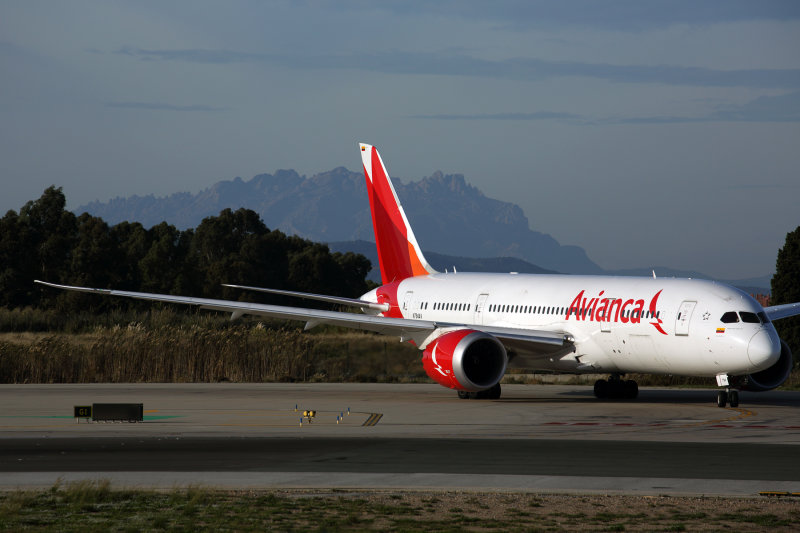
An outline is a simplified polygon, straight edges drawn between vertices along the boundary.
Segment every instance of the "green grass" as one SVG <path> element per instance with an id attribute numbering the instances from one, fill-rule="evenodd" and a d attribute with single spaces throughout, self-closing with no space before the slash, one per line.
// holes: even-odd
<path id="1" fill-rule="evenodd" d="M 793 531 L 800 515 L 796 500 L 760 499 L 673 498 L 665 497 L 545 495 L 447 492 L 378 492 L 370 494 L 340 491 L 224 491 L 192 487 L 167 491 L 114 490 L 107 481 L 84 481 L 58 485 L 44 491 L 20 491 L 0 493 L 0 531 L 58 531 L 87 533 L 97 531 L 326 531 L 406 531 L 410 532 L 491 531 L 669 531 L 714 530 Z M 667 505 L 686 510 L 669 515 L 661 512 Z M 625 511 L 597 511 L 598 507 Z"/>

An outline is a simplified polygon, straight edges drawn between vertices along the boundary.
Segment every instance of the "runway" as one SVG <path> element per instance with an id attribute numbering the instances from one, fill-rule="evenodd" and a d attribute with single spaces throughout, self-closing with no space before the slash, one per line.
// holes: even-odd
<path id="1" fill-rule="evenodd" d="M 800 491 L 800 471 L 796 459 L 800 442 L 800 392 L 742 393 L 742 408 L 716 408 L 712 390 L 643 389 L 637 401 L 597 401 L 587 386 L 505 385 L 502 399 L 494 401 L 458 400 L 453 393 L 435 385 L 357 384 L 148 384 L 144 385 L 0 385 L 0 398 L 5 412 L 0 417 L 0 488 L 47 487 L 58 479 L 107 478 L 117 485 L 171 487 L 187 483 L 229 487 L 286 487 L 562 491 L 745 495 L 764 490 Z M 72 418 L 72 406 L 104 402 L 144 403 L 144 423 L 89 423 Z M 301 420 L 303 410 L 316 410 L 313 421 Z"/>

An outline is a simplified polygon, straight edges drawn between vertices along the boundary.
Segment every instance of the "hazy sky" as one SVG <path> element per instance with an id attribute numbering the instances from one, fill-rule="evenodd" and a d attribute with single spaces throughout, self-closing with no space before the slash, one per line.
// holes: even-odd
<path id="1" fill-rule="evenodd" d="M 535 230 L 549 233 L 562 243 L 582 246 L 601 267 L 620 268 L 662 265 L 703 271 L 719 278 L 741 278 L 771 273 L 786 234 L 800 223 L 800 2 L 742 1 L 459 1 L 204 2 L 0 1 L 0 212 L 18 208 L 53 183 L 64 188 L 70 208 L 115 196 L 200 190 L 219 180 L 291 168 L 308 175 L 341 166 L 360 171 L 359 140 L 378 145 L 391 175 L 413 181 L 436 171 L 460 173 L 489 196 L 521 205 Z"/>

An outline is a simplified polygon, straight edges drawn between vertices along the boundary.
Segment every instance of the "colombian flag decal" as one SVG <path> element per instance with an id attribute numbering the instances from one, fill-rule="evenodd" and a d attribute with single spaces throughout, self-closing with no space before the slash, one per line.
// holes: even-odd
<path id="1" fill-rule="evenodd" d="M 716 329 L 716 333 L 719 334 L 721 334 L 725 332 L 725 328 L 724 327 L 720 327 Z"/>

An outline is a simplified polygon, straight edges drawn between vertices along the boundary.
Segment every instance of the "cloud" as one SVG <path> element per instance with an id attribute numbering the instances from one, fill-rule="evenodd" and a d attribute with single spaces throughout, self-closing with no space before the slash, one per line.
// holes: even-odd
<path id="1" fill-rule="evenodd" d="M 223 108 L 201 105 L 177 105 L 165 103 L 149 102 L 108 102 L 104 105 L 109 108 L 130 109 L 168 111 L 180 111 L 184 112 L 189 111 L 210 112 L 223 111 L 227 108 Z"/>
<path id="2" fill-rule="evenodd" d="M 113 52 L 120 55 L 132 56 L 145 61 L 179 61 L 192 63 L 215 64 L 224 64 L 267 61 L 275 58 L 269 55 L 225 50 L 199 49 L 159 50 L 151 50 L 125 46 Z"/>
<path id="3" fill-rule="evenodd" d="M 800 91 L 776 96 L 762 96 L 741 106 L 719 106 L 712 116 L 716 117 L 722 120 L 750 122 L 754 121 L 785 122 L 800 122 Z"/>
<path id="4" fill-rule="evenodd" d="M 595 118 L 568 113 L 548 111 L 530 112 L 514 112 L 487 114 L 450 114 L 416 115 L 409 118 L 441 120 L 514 120 L 523 121 L 554 120 L 577 125 L 671 124 L 721 122 L 776 122 L 793 123 L 800 122 L 800 91 L 776 96 L 763 96 L 741 105 L 732 105 L 718 106 L 709 114 L 697 116 L 655 116 L 612 118 Z"/>
<path id="5" fill-rule="evenodd" d="M 790 123 L 800 122 L 800 91 L 777 96 L 763 96 L 741 105 L 733 105 L 717 106 L 715 110 L 706 115 L 695 117 L 662 116 L 614 119 L 601 120 L 603 124 L 670 124 L 700 122 L 757 122 Z"/>
<path id="6" fill-rule="evenodd" d="M 260 54 L 227 50 L 198 49 L 150 50 L 132 47 L 124 47 L 117 50 L 117 54 L 131 56 L 147 61 L 176 61 L 206 64 L 257 63 L 278 64 L 287 68 L 310 69 L 349 69 L 382 73 L 473 77 L 526 81 L 536 81 L 565 77 L 585 77 L 620 83 L 640 84 L 644 83 L 689 86 L 720 87 L 784 88 L 800 89 L 800 69 L 749 69 L 723 70 L 699 67 L 686 67 L 666 65 L 614 65 L 610 64 L 544 60 L 536 58 L 513 58 L 502 60 L 488 60 L 462 54 L 392 52 L 339 55 L 286 55 Z"/>
<path id="7" fill-rule="evenodd" d="M 409 118 L 417 118 L 443 120 L 519 120 L 524 121 L 547 120 L 564 120 L 577 119 L 584 120 L 580 116 L 568 113 L 543 111 L 539 112 L 528 113 L 518 112 L 506 113 L 484 114 L 450 114 L 416 115 Z"/>
<path id="8" fill-rule="evenodd" d="M 546 1 L 524 0 L 508 0 L 501 2 L 487 2 L 480 0 L 448 0 L 436 2 L 422 1 L 392 0 L 394 1 L 356 3 L 360 9 L 373 8 L 403 15 L 427 13 L 433 15 L 494 22 L 512 29 L 525 30 L 535 28 L 553 29 L 566 27 L 593 28 L 627 31 L 639 31 L 667 27 L 679 24 L 703 26 L 720 23 L 759 20 L 800 20 L 800 3 L 783 0 L 722 0 L 698 2 L 694 0 L 617 0 L 613 2 L 599 2 L 595 0 Z"/>

